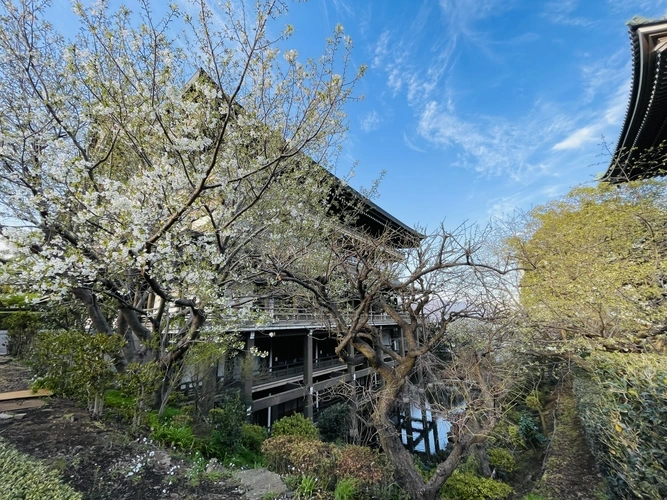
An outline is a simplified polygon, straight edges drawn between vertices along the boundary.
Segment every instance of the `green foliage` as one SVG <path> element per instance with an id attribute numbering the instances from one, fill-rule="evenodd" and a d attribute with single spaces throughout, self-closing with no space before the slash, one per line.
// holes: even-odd
<path id="1" fill-rule="evenodd" d="M 356 479 L 347 477 L 339 480 L 334 491 L 334 500 L 354 500 L 358 493 L 358 483 Z"/>
<path id="2" fill-rule="evenodd" d="M 40 332 L 35 342 L 31 363 L 39 378 L 36 385 L 47 387 L 56 393 L 82 400 L 88 402 L 95 414 L 101 413 L 104 393 L 116 379 L 113 367 L 113 357 L 119 353 L 125 341 L 120 336 L 114 335 L 90 334 L 74 331 L 66 332 Z"/>
<path id="3" fill-rule="evenodd" d="M 318 419 L 317 426 L 322 440 L 332 442 L 341 441 L 345 441 L 349 433 L 349 429 L 351 424 L 351 414 L 349 406 L 343 403 L 338 403 L 322 411 Z"/>
<path id="4" fill-rule="evenodd" d="M 151 429 L 151 437 L 157 442 L 164 445 L 178 448 L 182 450 L 194 450 L 197 440 L 190 425 L 181 425 L 169 423 L 159 424 Z"/>
<path id="5" fill-rule="evenodd" d="M 246 419 L 246 409 L 241 397 L 238 392 L 225 393 L 218 406 L 210 410 L 207 418 L 212 429 L 210 439 L 210 444 L 213 456 L 222 456 L 238 448 L 241 443 L 242 437 L 242 429 Z"/>
<path id="6" fill-rule="evenodd" d="M 539 332 L 556 342 L 570 341 L 600 343 L 612 348 L 645 347 L 650 332 L 662 323 L 667 315 L 667 304 L 662 283 L 667 269 L 667 234 L 662 229 L 667 221 L 666 181 L 643 181 L 614 186 L 602 183 L 594 187 L 577 187 L 562 199 L 534 209 L 521 233 L 508 242 L 520 264 L 528 270 L 521 280 L 521 299 L 533 323 L 540 325 Z"/>
<path id="7" fill-rule="evenodd" d="M 539 427 L 535 418 L 527 412 L 522 412 L 519 421 L 518 430 L 523 442 L 534 445 L 543 443 L 546 439 L 541 432 Z"/>
<path id="8" fill-rule="evenodd" d="M 260 455 L 263 442 L 268 438 L 267 430 L 262 426 L 244 423 L 241 429 L 241 444 L 246 449 Z"/>
<path id="9" fill-rule="evenodd" d="M 158 387 L 160 379 L 163 375 L 157 363 L 150 362 L 148 363 L 132 363 L 128 364 L 122 374 L 120 374 L 118 384 L 122 389 L 123 394 L 134 404 L 129 408 L 122 408 L 131 413 L 133 428 L 137 428 L 140 424 L 145 412 L 150 408 L 154 400 L 154 392 Z"/>
<path id="10" fill-rule="evenodd" d="M 532 390 L 526 398 L 525 403 L 528 408 L 535 411 L 540 411 L 543 409 L 543 405 L 542 396 L 540 392 L 536 390 Z"/>
<path id="11" fill-rule="evenodd" d="M 503 499 L 508 497 L 512 492 L 512 488 L 508 485 L 502 482 L 482 477 L 472 472 L 463 472 L 456 470 L 445 483 L 442 490 L 442 498 L 450 500 L 472 500 Z"/>
<path id="12" fill-rule="evenodd" d="M 510 452 L 503 448 L 492 447 L 487 450 L 490 465 L 504 472 L 510 473 L 514 471 L 516 466 L 514 458 Z"/>
<path id="13" fill-rule="evenodd" d="M 136 404 L 134 399 L 125 395 L 124 393 L 116 389 L 110 389 L 106 391 L 104 396 L 105 406 L 115 412 L 123 418 L 128 420 L 132 418 L 134 412 L 135 404 Z"/>
<path id="14" fill-rule="evenodd" d="M 312 421 L 306 418 L 301 414 L 298 413 L 293 415 L 282 418 L 274 423 L 271 429 L 271 437 L 286 436 L 298 436 L 307 439 L 319 439 L 319 434 L 317 428 Z"/>
<path id="15" fill-rule="evenodd" d="M 641 355 L 602 353 L 594 352 L 586 360 L 587 369 L 578 374 L 575 380 L 575 392 L 580 418 L 592 452 L 609 484 L 610 490 L 620 497 L 635 498 L 667 498 L 667 446 L 667 358 L 659 355 Z"/>
<path id="16" fill-rule="evenodd" d="M 63 484 L 58 473 L 38 462 L 28 456 L 18 452 L 2 439 L 0 439 L 0 498 L 9 499 L 40 500 L 44 499 L 63 500 L 80 500 L 82 496 L 67 485 Z"/>
<path id="17" fill-rule="evenodd" d="M 295 498 L 298 500 L 305 500 L 312 499 L 315 494 L 318 490 L 318 478 L 311 476 L 307 476 L 303 475 L 301 479 L 299 486 L 295 489 Z"/>
<path id="18" fill-rule="evenodd" d="M 186 472 L 186 477 L 191 485 L 195 486 L 199 485 L 200 482 L 205 473 L 207 461 L 199 452 L 195 452 L 192 458 L 192 461 L 190 466 Z"/>

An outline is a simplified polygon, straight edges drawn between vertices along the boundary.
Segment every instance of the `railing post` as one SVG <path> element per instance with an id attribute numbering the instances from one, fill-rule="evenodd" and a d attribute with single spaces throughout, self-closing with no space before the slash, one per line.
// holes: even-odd
<path id="1" fill-rule="evenodd" d="M 303 381 L 306 393 L 305 396 L 305 404 L 304 415 L 311 420 L 313 417 L 313 345 L 312 330 L 309 330 L 304 341 L 304 376 Z"/>

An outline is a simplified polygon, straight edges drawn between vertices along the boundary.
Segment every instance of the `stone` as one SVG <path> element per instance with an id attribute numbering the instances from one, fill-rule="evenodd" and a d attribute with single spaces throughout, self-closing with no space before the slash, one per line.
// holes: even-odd
<path id="1" fill-rule="evenodd" d="M 14 417 L 15 420 L 19 420 L 23 419 L 26 415 L 26 413 L 17 413 L 19 414 L 15 414 Z"/>
<path id="2" fill-rule="evenodd" d="M 268 493 L 281 494 L 285 493 L 287 489 L 284 483 L 278 474 L 271 472 L 264 468 L 257 468 L 259 469 L 237 470 L 232 473 L 233 479 L 239 482 L 242 488 L 246 490 L 245 497 L 249 500 L 260 500 Z"/>

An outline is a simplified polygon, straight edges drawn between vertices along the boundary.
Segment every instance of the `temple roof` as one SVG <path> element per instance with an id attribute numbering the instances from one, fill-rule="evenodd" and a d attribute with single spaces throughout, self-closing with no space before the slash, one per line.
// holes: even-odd
<path id="1" fill-rule="evenodd" d="M 601 180 L 613 183 L 626 182 L 632 180 L 667 175 L 667 169 L 665 151 L 661 146 L 667 139 L 667 20 L 649 21 L 636 18 L 628 24 L 632 47 L 632 61 L 633 71 L 631 92 L 626 116 L 620 136 L 609 167 Z"/>

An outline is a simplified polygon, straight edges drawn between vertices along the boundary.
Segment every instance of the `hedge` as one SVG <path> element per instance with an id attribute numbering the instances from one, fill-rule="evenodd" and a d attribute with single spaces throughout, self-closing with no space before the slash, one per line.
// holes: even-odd
<path id="1" fill-rule="evenodd" d="M 586 368 L 578 372 L 574 382 L 575 393 L 579 414 L 589 446 L 612 492 L 619 498 L 660 499 L 667 498 L 667 425 L 667 358 L 659 355 L 607 353 L 593 353 L 586 361 Z"/>

